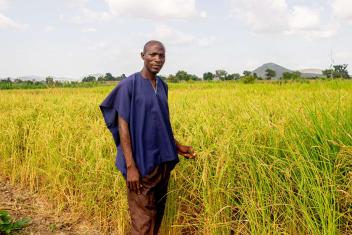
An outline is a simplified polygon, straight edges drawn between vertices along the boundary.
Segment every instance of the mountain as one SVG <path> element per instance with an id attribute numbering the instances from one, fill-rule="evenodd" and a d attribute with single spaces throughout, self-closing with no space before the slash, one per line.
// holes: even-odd
<path id="1" fill-rule="evenodd" d="M 257 68 L 253 71 L 252 70 L 253 75 L 255 72 L 259 78 L 260 77 L 264 79 L 266 78 L 266 72 L 264 72 L 268 69 L 271 69 L 275 71 L 276 72 L 276 76 L 271 79 L 276 80 L 280 78 L 284 72 L 293 72 L 293 71 L 281 66 L 274 63 L 266 63 Z"/>
<path id="2" fill-rule="evenodd" d="M 19 79 L 23 81 L 45 81 L 47 76 L 43 77 L 45 76 L 32 75 L 28 75 L 30 76 L 23 76 L 10 79 L 12 80 Z M 53 76 L 54 81 L 75 81 L 80 80 L 77 78 L 60 77 Z"/>
<path id="3" fill-rule="evenodd" d="M 19 79 L 23 81 L 45 81 L 45 77 L 34 75 L 28 75 L 30 76 L 25 76 L 14 78 L 15 79 Z"/>
<path id="4" fill-rule="evenodd" d="M 97 80 L 99 77 L 103 77 L 106 75 L 101 73 L 97 73 L 95 74 L 91 74 L 88 76 L 94 76 Z"/>
<path id="5" fill-rule="evenodd" d="M 60 82 L 69 81 L 76 81 L 81 80 L 79 78 L 65 77 L 57 77 L 55 76 L 53 77 L 54 81 L 62 81 Z"/>
<path id="6" fill-rule="evenodd" d="M 252 70 L 253 75 L 255 72 L 259 78 L 260 77 L 264 79 L 266 78 L 266 72 L 265 72 L 267 69 L 271 69 L 275 71 L 276 72 L 276 76 L 272 78 L 273 80 L 277 80 L 281 77 L 284 72 L 292 72 L 297 71 L 301 72 L 301 76 L 305 78 L 311 78 L 318 77 L 322 77 L 322 70 L 320 69 L 313 68 L 297 70 L 292 70 L 276 64 L 274 63 L 266 63 L 257 68 L 253 71 Z"/>
<path id="7" fill-rule="evenodd" d="M 321 69 L 313 68 L 309 68 L 305 69 L 302 69 L 298 71 L 301 72 L 301 76 L 307 78 L 319 77 L 323 77 L 324 76 Z"/>
<path id="8" fill-rule="evenodd" d="M 322 71 L 321 69 L 313 68 L 305 68 L 307 69 L 302 69 L 298 71 L 302 73 L 307 73 L 318 74 L 322 75 Z"/>

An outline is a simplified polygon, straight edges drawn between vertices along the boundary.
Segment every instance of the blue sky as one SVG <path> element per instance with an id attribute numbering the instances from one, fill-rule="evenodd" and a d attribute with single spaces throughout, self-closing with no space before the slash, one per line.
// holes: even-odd
<path id="1" fill-rule="evenodd" d="M 264 63 L 274 62 L 291 69 L 317 68 L 324 69 L 329 67 L 331 62 L 330 52 L 336 64 L 349 63 L 349 72 L 352 68 L 352 0 L 319 0 L 315 1 L 295 0 L 221 0 L 217 1 L 203 0 L 162 0 L 158 1 L 142 0 L 0 0 L 0 77 L 13 77 L 29 75 L 51 76 L 60 76 L 78 78 L 91 74 L 111 72 L 113 75 L 130 74 L 141 69 L 142 63 L 139 54 L 145 42 L 151 39 L 161 40 L 166 46 L 167 60 L 161 73 L 165 75 L 183 70 L 202 76 L 203 72 L 224 69 L 229 72 L 241 73 L 245 70 L 252 70 Z"/>

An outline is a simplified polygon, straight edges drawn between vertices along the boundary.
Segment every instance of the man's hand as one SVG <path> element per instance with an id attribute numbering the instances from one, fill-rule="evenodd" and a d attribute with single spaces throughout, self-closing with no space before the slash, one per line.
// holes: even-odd
<path id="1" fill-rule="evenodd" d="M 143 186 L 141 182 L 141 179 L 140 174 L 137 168 L 137 167 L 134 166 L 127 169 L 127 186 L 129 189 L 130 190 L 138 194 L 140 194 Z"/>
<path id="2" fill-rule="evenodd" d="M 177 153 L 183 156 L 188 159 L 192 159 L 196 157 L 196 153 L 194 152 L 192 147 L 191 146 L 187 146 L 181 145 L 178 143 L 176 145 L 177 149 Z"/>

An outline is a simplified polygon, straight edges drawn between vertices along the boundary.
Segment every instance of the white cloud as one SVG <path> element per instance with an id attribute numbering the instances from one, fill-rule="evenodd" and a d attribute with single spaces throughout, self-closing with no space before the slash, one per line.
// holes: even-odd
<path id="1" fill-rule="evenodd" d="M 60 13 L 62 14 L 59 14 L 59 19 L 60 21 L 64 21 L 65 19 L 65 18 L 64 14 Z"/>
<path id="2" fill-rule="evenodd" d="M 81 30 L 81 31 L 85 33 L 90 33 L 98 31 L 95 29 L 97 28 L 91 27 L 87 28 L 85 28 Z"/>
<path id="3" fill-rule="evenodd" d="M 335 17 L 340 19 L 343 20 L 350 21 L 348 22 L 352 23 L 352 1 L 350 0 L 333 0 L 331 4 L 333 11 Z"/>
<path id="4" fill-rule="evenodd" d="M 105 49 L 108 45 L 105 41 L 101 41 L 97 42 L 92 42 L 88 43 L 90 44 L 88 47 L 89 50 L 101 50 Z"/>
<path id="5" fill-rule="evenodd" d="M 11 19 L 5 16 L 0 13 L 0 29 L 12 29 L 23 30 L 29 27 L 27 26 L 29 25 L 23 24 L 18 23 Z"/>
<path id="6" fill-rule="evenodd" d="M 285 0 L 232 0 L 232 14 L 237 17 L 241 20 L 245 22 L 248 27 L 253 31 L 258 32 L 274 33 L 281 32 L 287 28 L 287 14 L 288 8 Z"/>
<path id="7" fill-rule="evenodd" d="M 206 18 L 207 16 L 207 12 L 205 11 L 201 11 L 199 14 L 201 18 Z"/>
<path id="8" fill-rule="evenodd" d="M 48 27 L 47 25 L 44 29 L 45 32 L 52 32 L 56 29 L 54 27 L 49 25 Z"/>
<path id="9" fill-rule="evenodd" d="M 165 24 L 158 24 L 155 28 L 154 32 L 150 34 L 144 35 L 148 39 L 152 38 L 158 40 L 159 40 L 169 45 L 193 45 L 201 47 L 207 47 L 211 45 L 215 40 L 215 37 L 210 37 L 198 38 L 191 34 L 183 32 L 167 25 Z"/>
<path id="10" fill-rule="evenodd" d="M 198 40 L 198 46 L 203 47 L 207 47 L 211 46 L 214 42 L 215 41 L 215 37 L 211 36 L 213 37 L 207 38 L 202 38 Z"/>
<path id="11" fill-rule="evenodd" d="M 315 9 L 311 9 L 307 7 L 303 6 L 294 6 L 292 11 L 290 12 L 288 20 L 288 25 L 289 25 L 288 29 L 285 33 L 290 35 L 300 35 L 306 38 L 311 40 L 317 38 L 328 38 L 334 36 L 337 32 L 338 26 L 333 24 L 322 24 L 321 19 L 321 14 L 320 10 Z"/>
<path id="12" fill-rule="evenodd" d="M 88 1 L 89 0 L 65 0 L 66 5 L 73 8 L 80 7 L 82 7 L 86 6 L 86 5 Z"/>
<path id="13" fill-rule="evenodd" d="M 294 9 L 293 10 L 288 20 L 289 26 L 292 29 L 304 30 L 308 30 L 312 29 L 313 30 L 320 26 L 320 12 L 303 6 L 296 6 L 292 8 Z"/>
<path id="14" fill-rule="evenodd" d="M 95 22 L 102 21 L 107 21 L 111 19 L 112 17 L 112 15 L 108 12 L 99 12 L 91 10 L 87 8 L 82 8 L 81 10 L 80 8 L 80 13 L 79 15 L 74 17 L 71 21 L 77 24 L 82 24 Z"/>
<path id="15" fill-rule="evenodd" d="M 308 30 L 294 30 L 288 31 L 287 30 L 286 35 L 299 35 L 309 40 L 313 40 L 319 38 L 329 38 L 337 34 L 337 27 L 332 25 L 328 25 L 328 26 L 321 27 L 316 29 Z"/>
<path id="16" fill-rule="evenodd" d="M 110 10 L 98 12 L 87 8 L 87 4 L 88 0 L 74 0 L 67 3 L 69 7 L 77 8 L 77 15 L 69 20 L 68 21 L 79 24 L 91 23 L 101 21 L 109 21 L 115 16 L 128 16 L 155 20 L 176 19 L 186 19 L 192 17 L 196 17 L 207 18 L 207 11 L 197 11 L 196 9 L 195 0 L 164 0 L 157 3 L 151 0 L 146 0 L 142 1 L 138 0 L 105 0 Z M 60 20 L 64 20 L 62 15 Z"/>
<path id="17" fill-rule="evenodd" d="M 336 60 L 341 61 L 352 61 L 352 53 L 351 53 L 347 51 L 337 51 L 334 55 L 334 58 L 335 56 Z"/>
<path id="18" fill-rule="evenodd" d="M 287 35 L 300 35 L 308 39 L 319 38 L 324 38 L 333 36 L 337 31 L 337 27 L 332 24 L 323 24 L 321 18 L 321 9 L 313 9 L 306 6 L 296 6 L 290 7 L 285 0 L 232 0 L 232 14 L 246 24 L 251 31 L 258 33 L 271 33 Z"/>
<path id="19" fill-rule="evenodd" d="M 158 25 L 157 25 L 154 32 L 151 36 L 149 37 L 158 39 L 161 41 L 167 42 L 167 44 L 179 45 L 192 43 L 195 39 L 193 35 L 187 34 L 164 24 L 160 24 Z"/>
<path id="20" fill-rule="evenodd" d="M 7 0 L 0 0 L 0 10 L 4 10 L 8 9 L 9 5 L 9 1 Z"/>
<path id="21" fill-rule="evenodd" d="M 136 0 L 105 0 L 108 4 L 112 12 L 117 15 L 125 15 L 143 18 L 152 19 L 159 19 L 182 18 L 188 18 L 197 15 L 197 12 L 195 4 L 195 0 L 165 0 L 156 2 L 155 0 L 142 0 L 144 1 Z"/>

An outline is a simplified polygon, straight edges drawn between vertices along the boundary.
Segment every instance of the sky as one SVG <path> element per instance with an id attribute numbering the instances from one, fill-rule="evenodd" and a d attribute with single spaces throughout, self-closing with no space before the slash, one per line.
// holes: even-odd
<path id="1" fill-rule="evenodd" d="M 123 73 L 128 75 L 140 70 L 143 64 L 140 54 L 144 44 L 149 40 L 153 39 L 162 41 L 166 48 L 166 62 L 161 72 L 162 75 L 175 74 L 179 69 L 200 76 L 205 72 L 223 69 L 230 73 L 241 73 L 245 70 L 253 70 L 264 63 L 273 62 L 293 70 L 312 68 L 324 69 L 329 68 L 331 64 L 349 64 L 348 71 L 352 74 L 352 0 L 216 0 L 105 0 L 0 0 L 0 78 L 32 75 L 65 77 L 78 79 L 90 74 L 111 73 L 116 76 Z"/>

